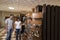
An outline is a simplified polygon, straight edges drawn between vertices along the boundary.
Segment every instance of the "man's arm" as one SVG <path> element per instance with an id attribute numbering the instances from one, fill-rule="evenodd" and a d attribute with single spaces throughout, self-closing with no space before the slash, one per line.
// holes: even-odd
<path id="1" fill-rule="evenodd" d="M 8 20 L 5 20 L 5 27 L 7 33 L 8 27 Z"/>
<path id="2" fill-rule="evenodd" d="M 7 31 L 8 28 L 8 24 L 5 23 L 5 27 Z"/>

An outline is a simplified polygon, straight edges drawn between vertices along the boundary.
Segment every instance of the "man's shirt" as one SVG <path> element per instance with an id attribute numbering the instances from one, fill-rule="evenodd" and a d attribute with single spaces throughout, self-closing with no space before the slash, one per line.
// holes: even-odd
<path id="1" fill-rule="evenodd" d="M 13 20 L 12 20 L 9 18 L 5 20 L 5 24 L 7 24 L 8 28 L 9 29 L 13 28 Z"/>

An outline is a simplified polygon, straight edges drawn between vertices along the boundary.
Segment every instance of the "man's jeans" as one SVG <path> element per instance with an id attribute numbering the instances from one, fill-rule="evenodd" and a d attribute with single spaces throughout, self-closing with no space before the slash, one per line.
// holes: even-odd
<path id="1" fill-rule="evenodd" d="M 11 34 L 12 36 L 13 29 L 9 29 L 11 30 L 8 30 L 6 40 L 11 40 Z"/>
<path id="2" fill-rule="evenodd" d="M 16 40 L 18 40 L 20 35 L 20 29 L 16 29 Z"/>

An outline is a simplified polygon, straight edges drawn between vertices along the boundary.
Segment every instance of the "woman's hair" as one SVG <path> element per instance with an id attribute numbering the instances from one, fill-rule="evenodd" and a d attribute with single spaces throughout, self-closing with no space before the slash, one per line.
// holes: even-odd
<path id="1" fill-rule="evenodd" d="M 19 19 L 20 21 L 20 18 L 17 17 L 17 21 Z"/>

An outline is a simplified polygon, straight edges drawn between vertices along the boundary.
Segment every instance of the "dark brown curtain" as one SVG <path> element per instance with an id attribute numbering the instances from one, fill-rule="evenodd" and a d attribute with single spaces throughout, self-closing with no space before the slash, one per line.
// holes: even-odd
<path id="1" fill-rule="evenodd" d="M 43 19 L 42 22 L 43 20 L 42 25 L 42 40 L 46 40 L 47 38 L 46 34 L 47 35 L 46 29 L 47 30 L 46 26 L 47 28 L 46 22 L 47 24 L 46 16 L 47 18 L 46 11 L 46 4 L 44 4 L 42 10 L 43 15 Z"/>
<path id="2" fill-rule="evenodd" d="M 50 5 L 47 5 L 43 6 L 43 8 L 44 10 L 43 11 L 45 10 L 47 12 L 42 12 L 44 13 L 43 16 L 43 23 L 42 30 L 43 28 L 42 34 L 43 32 L 42 39 L 45 40 L 60 40 L 60 6 Z M 45 7 L 46 8 L 44 8 L 44 7 Z"/>

